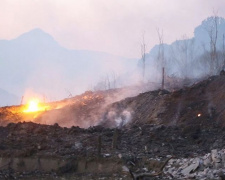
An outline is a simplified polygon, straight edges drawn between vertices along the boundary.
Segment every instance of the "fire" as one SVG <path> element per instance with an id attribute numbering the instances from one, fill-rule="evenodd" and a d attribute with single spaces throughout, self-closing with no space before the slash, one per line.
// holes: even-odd
<path id="1" fill-rule="evenodd" d="M 27 108 L 22 112 L 28 112 L 26 113 L 33 112 L 44 111 L 48 109 L 48 106 L 45 106 L 41 105 L 38 99 L 33 99 L 29 101 L 27 105 Z"/>
<path id="2" fill-rule="evenodd" d="M 202 115 L 200 113 L 196 116 L 200 117 Z"/>

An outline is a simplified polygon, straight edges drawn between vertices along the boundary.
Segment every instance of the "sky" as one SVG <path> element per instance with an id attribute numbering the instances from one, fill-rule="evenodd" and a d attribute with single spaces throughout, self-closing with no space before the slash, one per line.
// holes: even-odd
<path id="1" fill-rule="evenodd" d="M 185 35 L 189 37 L 193 37 L 194 28 L 201 24 L 202 20 L 212 15 L 214 10 L 220 16 L 225 17 L 225 0 L 0 0 L 0 39 L 12 39 L 35 28 L 40 28 L 53 36 L 58 43 L 66 48 L 82 50 L 89 50 L 106 52 L 124 57 L 137 58 L 141 57 L 141 47 L 142 37 L 144 33 L 147 52 L 156 44 L 158 43 L 157 28 L 163 30 L 164 36 L 164 42 L 169 44 Z"/>

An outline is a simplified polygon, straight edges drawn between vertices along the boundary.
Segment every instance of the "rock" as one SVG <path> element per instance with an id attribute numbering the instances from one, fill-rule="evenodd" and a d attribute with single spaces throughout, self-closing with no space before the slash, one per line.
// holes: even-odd
<path id="1" fill-rule="evenodd" d="M 194 172 L 199 166 L 200 165 L 198 157 L 196 160 L 195 158 L 195 161 L 190 165 L 181 171 L 182 174 L 185 175 L 189 175 L 189 174 Z"/>
<path id="2" fill-rule="evenodd" d="M 157 148 L 153 148 L 155 149 L 153 150 L 155 153 L 160 152 L 159 148 L 155 147 Z"/>
<path id="3" fill-rule="evenodd" d="M 162 90 L 160 90 L 158 94 L 159 95 L 169 94 L 170 92 L 164 89 Z"/>
<path id="4" fill-rule="evenodd" d="M 220 170 L 217 175 L 219 176 L 221 180 L 225 180 L 225 175 L 223 171 L 221 170 Z"/>
<path id="5" fill-rule="evenodd" d="M 122 171 L 128 173 L 129 171 L 128 167 L 126 166 L 122 166 Z"/>
<path id="6" fill-rule="evenodd" d="M 207 167 L 209 167 L 211 165 L 212 161 L 211 154 L 210 153 L 206 154 L 203 158 L 203 165 Z"/>
<path id="7" fill-rule="evenodd" d="M 71 147 L 74 149 L 81 149 L 83 147 L 82 143 L 78 142 L 75 142 L 74 146 Z"/>
<path id="8" fill-rule="evenodd" d="M 213 149 L 215 150 L 211 150 L 212 161 L 214 166 L 215 166 L 216 169 L 220 168 L 221 166 L 222 168 L 222 158 L 220 153 L 218 153 L 217 149 Z"/>
<path id="9" fill-rule="evenodd" d="M 37 144 L 37 149 L 39 150 L 43 149 L 42 148 L 40 144 Z"/>
<path id="10" fill-rule="evenodd" d="M 52 126 L 56 127 L 59 127 L 58 123 L 56 123 Z"/>
<path id="11" fill-rule="evenodd" d="M 218 174 L 218 170 L 213 170 L 213 174 L 216 175 Z"/>
<path id="12" fill-rule="evenodd" d="M 148 149 L 147 146 L 144 146 L 145 153 L 148 153 Z"/>
<path id="13" fill-rule="evenodd" d="M 102 155 L 105 157 L 110 157 L 111 155 L 112 154 L 107 154 L 109 153 Z"/>
<path id="14" fill-rule="evenodd" d="M 220 71 L 220 76 L 224 76 L 225 75 L 225 71 L 223 70 Z"/>
<path id="15" fill-rule="evenodd" d="M 225 166 L 225 150 L 222 150 L 221 156 L 222 160 L 222 168 L 224 168 Z"/>

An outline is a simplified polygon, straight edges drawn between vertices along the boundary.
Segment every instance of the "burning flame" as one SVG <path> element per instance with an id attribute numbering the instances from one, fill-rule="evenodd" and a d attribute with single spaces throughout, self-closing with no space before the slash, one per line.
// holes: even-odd
<path id="1" fill-rule="evenodd" d="M 33 99 L 29 101 L 27 105 L 27 108 L 22 112 L 28 112 L 26 113 L 30 112 L 33 112 L 44 111 L 48 109 L 48 106 L 41 106 L 38 99 Z"/>
<path id="2" fill-rule="evenodd" d="M 202 115 L 200 113 L 196 116 L 200 117 Z"/>

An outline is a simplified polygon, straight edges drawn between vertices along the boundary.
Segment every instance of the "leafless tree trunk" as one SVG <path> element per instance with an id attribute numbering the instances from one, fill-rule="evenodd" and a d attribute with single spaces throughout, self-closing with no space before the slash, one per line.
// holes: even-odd
<path id="1" fill-rule="evenodd" d="M 23 105 L 23 102 L 24 96 L 22 96 L 21 99 L 20 105 Z"/>
<path id="2" fill-rule="evenodd" d="M 164 89 L 165 77 L 165 64 L 164 53 L 163 38 L 163 31 L 162 29 L 161 34 L 159 28 L 157 28 L 157 30 L 159 41 L 158 57 L 158 63 L 161 65 L 159 66 L 162 71 L 162 89 Z"/>
<path id="3" fill-rule="evenodd" d="M 113 89 L 115 89 L 117 85 L 117 76 L 115 72 L 113 71 L 110 73 L 106 73 L 105 76 L 103 76 L 101 77 L 99 82 L 97 82 L 97 83 L 94 87 L 93 85 L 93 89 L 94 91 L 103 90 L 107 90 L 115 88 Z"/>
<path id="4" fill-rule="evenodd" d="M 145 71 L 146 67 L 144 66 L 146 66 L 145 62 L 146 64 L 146 56 L 145 58 L 146 54 L 146 48 L 145 39 L 144 32 L 142 36 L 141 50 L 142 64 L 142 70 L 143 82 L 145 78 Z"/>
<path id="5" fill-rule="evenodd" d="M 162 89 L 164 89 L 165 77 L 164 79 L 165 75 L 165 70 L 163 66 L 162 71 Z"/>
<path id="6" fill-rule="evenodd" d="M 111 74 L 112 74 L 112 83 L 114 90 L 116 87 L 116 78 L 117 80 L 116 74 L 113 70 Z"/>
<path id="7" fill-rule="evenodd" d="M 222 70 L 224 70 L 225 66 L 225 34 L 223 34 L 223 43 L 222 47 L 223 45 L 222 49 L 223 53 L 222 51 L 223 63 Z"/>
<path id="8" fill-rule="evenodd" d="M 107 89 L 111 89 L 110 79 L 108 73 L 106 76 L 105 82 L 106 80 Z"/>
<path id="9" fill-rule="evenodd" d="M 189 44 L 188 43 L 188 39 L 186 35 L 184 35 L 182 39 L 181 49 L 183 65 L 184 76 L 185 80 L 188 76 L 188 48 Z"/>
<path id="10" fill-rule="evenodd" d="M 68 98 L 71 98 L 72 97 L 72 93 L 67 89 L 64 90 L 68 93 Z"/>
<path id="11" fill-rule="evenodd" d="M 176 42 L 175 47 L 174 45 L 171 49 L 171 56 L 173 59 L 174 62 L 175 60 L 178 66 L 178 71 L 181 77 L 182 77 L 185 79 L 189 78 L 191 73 L 190 73 L 192 69 L 190 67 L 191 63 L 193 63 L 194 57 L 195 56 L 194 39 L 190 39 L 185 35 L 183 35 L 181 40 L 177 41 Z"/>
<path id="12" fill-rule="evenodd" d="M 213 75 L 217 73 L 219 67 L 218 66 L 217 48 L 216 45 L 217 45 L 218 29 L 218 17 L 216 12 L 214 12 L 214 16 L 212 17 L 212 21 L 207 25 L 206 30 L 208 33 L 210 40 L 210 57 L 211 61 L 210 66 L 210 74 Z"/>

